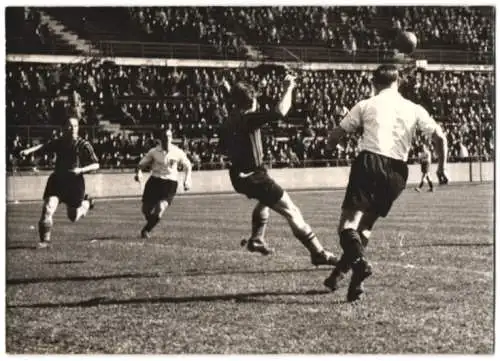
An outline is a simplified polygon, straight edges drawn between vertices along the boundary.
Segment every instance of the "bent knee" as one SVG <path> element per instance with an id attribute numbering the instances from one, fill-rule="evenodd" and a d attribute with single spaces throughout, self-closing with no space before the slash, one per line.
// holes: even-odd
<path id="1" fill-rule="evenodd" d="M 159 202 L 158 203 L 156 207 L 156 212 L 159 217 L 161 217 L 164 213 L 168 207 L 169 205 L 168 201 L 164 200 L 163 200 Z"/>

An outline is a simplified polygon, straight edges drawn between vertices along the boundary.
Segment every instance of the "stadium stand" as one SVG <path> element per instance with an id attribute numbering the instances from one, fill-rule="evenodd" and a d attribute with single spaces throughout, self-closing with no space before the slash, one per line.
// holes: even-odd
<path id="1" fill-rule="evenodd" d="M 86 134 L 95 141 L 104 167 L 128 167 L 152 144 L 144 139 L 152 139 L 151 128 L 167 124 L 180 139 L 181 143 L 195 163 L 214 163 L 208 167 L 221 167 L 223 160 L 217 149 L 218 127 L 228 115 L 228 109 L 218 85 L 223 76 L 232 81 L 242 78 L 249 79 L 260 90 L 259 104 L 262 109 L 270 109 L 280 95 L 281 74 L 255 69 L 180 68 L 117 66 L 95 62 L 80 64 L 55 64 L 11 63 L 7 64 L 7 101 L 9 152 L 10 166 L 24 137 L 47 139 L 55 135 L 52 130 L 68 112 L 78 114 L 91 131 Z M 355 102 L 370 95 L 370 71 L 301 71 L 290 121 L 270 125 L 266 131 L 266 159 L 278 166 L 296 166 L 305 159 L 319 166 L 338 164 L 334 160 L 350 160 L 356 155 L 356 140 L 351 139 L 341 148 L 332 153 L 326 151 L 323 138 L 328 128 L 337 123 Z M 482 156 L 490 160 L 494 153 L 493 96 L 494 83 L 493 74 L 486 72 L 419 72 L 402 90 L 405 96 L 425 106 L 436 119 L 441 122 L 449 134 L 450 156 L 458 158 L 461 143 L 467 148 L 470 156 Z M 97 127 L 102 117 L 121 123 L 123 134 L 114 135 Z M 40 167 L 50 166 L 47 159 L 32 159 Z M 28 126 L 30 134 L 20 132 L 19 124 Z"/>
<path id="2" fill-rule="evenodd" d="M 51 168 L 53 160 L 47 157 L 18 159 L 18 150 L 33 143 L 58 136 L 57 126 L 69 112 L 80 117 L 87 136 L 94 141 L 104 167 L 119 168 L 130 167 L 153 143 L 154 135 L 151 130 L 161 124 L 171 128 L 197 168 L 219 168 L 225 165 L 217 147 L 218 128 L 230 111 L 218 86 L 224 76 L 231 82 L 241 79 L 250 80 L 260 92 L 259 101 L 261 109 L 271 109 L 280 94 L 283 74 L 266 67 L 230 69 L 203 67 L 120 66 L 99 60 L 100 55 L 210 59 L 236 59 L 263 58 L 291 61 L 377 62 L 393 55 L 394 32 L 398 29 L 415 31 L 420 42 L 416 56 L 438 63 L 461 64 L 493 64 L 493 40 L 494 16 L 492 7 L 378 7 L 355 6 L 345 7 L 135 7 L 128 8 L 96 7 L 8 7 L 6 15 L 7 54 L 81 54 L 83 61 L 66 63 L 7 62 L 6 72 L 6 94 L 8 147 L 7 158 L 9 169 L 30 167 Z M 324 139 L 328 128 L 336 124 L 355 102 L 370 95 L 370 71 L 346 70 L 301 70 L 290 121 L 269 125 L 265 132 L 266 159 L 277 168 L 310 165 L 320 166 L 344 164 L 356 155 L 356 141 L 354 137 L 333 152 L 326 151 Z M 403 85 L 402 91 L 405 96 L 423 105 L 447 129 L 452 159 L 481 156 L 492 160 L 494 153 L 494 76 L 492 72 L 451 70 L 435 72 L 419 72 Z M 57 31 L 58 27 L 74 35 L 71 42 Z"/>
<path id="3" fill-rule="evenodd" d="M 42 24 L 31 19 L 48 16 L 79 36 L 90 41 L 96 52 L 111 56 L 127 56 L 214 59 L 246 59 L 265 58 L 271 60 L 298 61 L 378 62 L 393 54 L 392 41 L 395 31 L 399 29 L 415 31 L 420 43 L 416 55 L 431 62 L 493 64 L 494 58 L 493 23 L 494 15 L 492 7 L 426 7 L 422 6 L 404 7 L 379 7 L 358 6 L 354 7 L 137 7 L 130 8 L 92 7 L 58 8 L 10 8 L 9 13 L 20 12 L 16 17 L 8 15 L 10 27 L 13 38 L 20 39 L 19 29 L 24 27 L 23 34 L 28 36 L 28 42 L 8 41 L 7 51 L 30 53 L 39 52 L 66 53 L 74 48 L 66 46 L 51 35 L 46 23 Z M 23 16 L 23 12 L 28 12 L 34 16 Z"/>

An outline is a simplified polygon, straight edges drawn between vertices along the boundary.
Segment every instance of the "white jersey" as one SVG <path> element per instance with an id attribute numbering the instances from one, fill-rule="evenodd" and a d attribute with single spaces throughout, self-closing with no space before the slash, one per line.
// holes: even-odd
<path id="1" fill-rule="evenodd" d="M 178 165 L 180 164 L 186 167 L 190 166 L 190 162 L 187 157 L 184 151 L 172 143 L 168 152 L 159 145 L 149 151 L 140 162 L 138 166 L 151 166 L 152 176 L 163 179 L 167 179 L 175 181 L 178 181 Z"/>
<path id="2" fill-rule="evenodd" d="M 346 131 L 351 133 L 362 126 L 363 134 L 359 144 L 360 152 L 364 150 L 383 155 L 397 160 L 407 161 L 409 151 L 417 128 L 421 130 L 425 136 L 431 136 L 434 131 L 440 130 L 439 126 L 424 108 L 406 99 L 396 89 L 385 89 L 377 95 L 365 100 L 358 102 L 344 118 L 339 125 Z"/>

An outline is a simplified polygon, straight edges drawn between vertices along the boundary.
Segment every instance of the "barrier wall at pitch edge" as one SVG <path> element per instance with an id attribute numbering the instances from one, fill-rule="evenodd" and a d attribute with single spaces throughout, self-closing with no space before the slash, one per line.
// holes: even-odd
<path id="1" fill-rule="evenodd" d="M 347 184 L 350 167 L 334 167 L 332 168 L 309 168 L 271 169 L 270 174 L 282 187 L 288 190 L 301 189 L 335 188 L 344 188 Z M 108 197 L 130 197 L 139 196 L 142 191 L 141 185 L 133 180 L 133 173 L 98 173 L 85 176 L 88 193 L 97 198 Z M 7 202 L 40 200 L 49 175 L 29 175 L 25 176 L 7 176 Z M 476 163 L 450 163 L 447 168 L 451 182 L 494 181 L 494 162 L 487 162 L 482 164 Z M 190 193 L 208 193 L 229 192 L 233 191 L 229 178 L 227 170 L 219 170 L 215 171 L 201 171 L 193 172 L 193 186 Z M 420 181 L 421 174 L 419 165 L 410 165 L 408 184 L 414 184 Z M 431 173 L 435 179 L 436 164 L 432 164 Z M 147 175 L 142 182 L 146 183 Z"/>

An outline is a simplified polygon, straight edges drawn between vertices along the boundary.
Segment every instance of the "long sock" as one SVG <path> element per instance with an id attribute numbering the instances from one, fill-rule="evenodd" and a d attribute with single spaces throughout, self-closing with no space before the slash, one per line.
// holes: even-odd
<path id="1" fill-rule="evenodd" d="M 364 248 L 366 248 L 369 242 L 369 237 L 365 236 L 362 232 L 359 232 L 360 239 L 362 244 Z"/>
<path id="2" fill-rule="evenodd" d="M 359 234 L 356 230 L 352 229 L 344 229 L 340 234 L 340 244 L 344 252 L 345 259 L 346 263 L 350 267 L 359 258 L 363 257 L 364 252 L 364 248 Z"/>
<path id="3" fill-rule="evenodd" d="M 433 184 L 431 180 L 430 179 L 430 178 L 427 179 L 429 187 L 432 191 L 433 187 Z"/>
<path id="4" fill-rule="evenodd" d="M 419 185 L 418 188 L 422 188 L 424 183 L 424 181 L 422 180 Z"/>
<path id="5" fill-rule="evenodd" d="M 75 221 L 77 221 L 81 218 L 85 217 L 90 207 L 90 203 L 88 200 L 84 200 L 79 208 L 77 209 L 76 213 L 76 217 Z"/>
<path id="6" fill-rule="evenodd" d="M 52 220 L 48 220 L 50 221 L 39 221 L 38 225 L 39 237 L 39 238 L 41 242 L 49 242 L 50 240 L 51 235 L 51 231 L 53 224 Z"/>
<path id="7" fill-rule="evenodd" d="M 316 254 L 321 253 L 324 249 L 324 248 L 315 234 L 311 231 L 307 233 L 297 234 L 298 232 L 295 235 L 298 240 L 306 247 L 311 254 Z"/>
<path id="8" fill-rule="evenodd" d="M 259 211 L 256 208 L 252 214 L 252 233 L 250 239 L 255 240 L 264 240 L 266 228 L 267 228 L 268 220 L 269 216 L 269 212 L 265 212 Z"/>
<path id="9" fill-rule="evenodd" d="M 147 223 L 144 229 L 148 232 L 152 231 L 152 230 L 158 223 L 160 219 L 160 217 L 159 216 L 155 214 L 152 214 L 147 216 Z"/>

